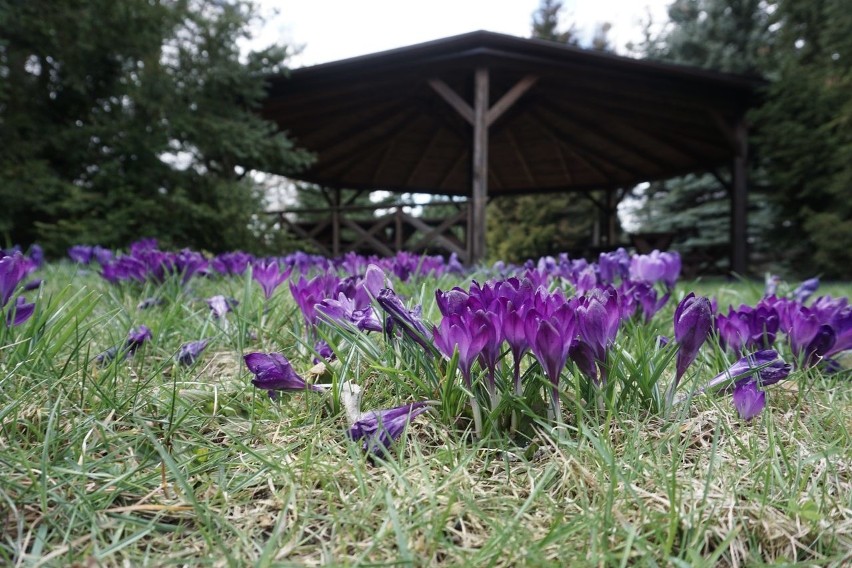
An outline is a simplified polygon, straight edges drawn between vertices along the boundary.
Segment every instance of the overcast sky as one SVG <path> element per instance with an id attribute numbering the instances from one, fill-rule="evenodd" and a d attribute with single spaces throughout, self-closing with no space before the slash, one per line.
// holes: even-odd
<path id="1" fill-rule="evenodd" d="M 484 30 L 525 37 L 530 35 L 532 14 L 539 5 L 539 0 L 259 0 L 267 23 L 257 31 L 252 47 L 261 47 L 275 42 L 303 47 L 302 52 L 290 61 L 293 67 L 316 64 L 380 51 L 478 30 Z M 563 28 L 567 29 L 573 22 L 577 31 L 588 41 L 598 24 L 609 22 L 612 26 L 609 37 L 617 52 L 625 54 L 628 41 L 639 41 L 642 37 L 642 23 L 651 19 L 662 24 L 666 19 L 666 5 L 672 0 L 563 0 Z"/>

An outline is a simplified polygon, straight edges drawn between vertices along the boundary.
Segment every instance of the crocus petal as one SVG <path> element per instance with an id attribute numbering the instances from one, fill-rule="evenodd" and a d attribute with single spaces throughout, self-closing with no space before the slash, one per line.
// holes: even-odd
<path id="1" fill-rule="evenodd" d="M 348 430 L 348 436 L 354 441 L 363 440 L 362 446 L 364 451 L 382 457 L 391 446 L 401 435 L 408 423 L 417 416 L 429 409 L 425 402 L 418 402 L 398 407 L 382 410 L 375 410 L 364 413 Z"/>
<path id="2" fill-rule="evenodd" d="M 765 393 L 758 388 L 756 382 L 750 381 L 746 381 L 738 383 L 733 392 L 733 403 L 741 418 L 745 420 L 750 420 L 756 416 L 762 411 L 766 404 Z"/>
<path id="3" fill-rule="evenodd" d="M 295 371 L 288 360 L 282 355 L 278 353 L 256 353 L 245 354 L 244 359 L 247 367 L 255 376 L 251 383 L 258 388 L 268 390 L 272 396 L 272 391 L 296 391 L 308 389 L 315 390 L 323 390 L 312 385 L 308 385 Z"/>
<path id="4" fill-rule="evenodd" d="M 696 358 L 699 350 L 708 337 L 712 324 L 712 314 L 709 300 L 704 297 L 697 297 L 691 292 L 679 304 L 676 309 L 674 320 L 675 338 L 678 344 L 678 351 L 676 365 L 676 383 L 682 377 L 686 370 Z"/>
<path id="5" fill-rule="evenodd" d="M 791 365 L 785 363 L 774 350 L 762 350 L 742 357 L 726 370 L 719 374 L 702 387 L 699 392 L 709 391 L 718 388 L 728 391 L 734 382 L 739 383 L 745 380 L 754 380 L 762 386 L 768 386 L 785 379 L 791 370 Z M 756 379 L 749 379 L 756 376 Z"/>
<path id="6" fill-rule="evenodd" d="M 194 363 L 208 344 L 210 340 L 209 338 L 185 343 L 181 346 L 176 356 L 176 359 L 180 364 L 188 366 Z"/>
<path id="7" fill-rule="evenodd" d="M 146 325 L 140 325 L 140 326 L 131 330 L 128 334 L 128 338 L 126 342 L 126 346 L 129 353 L 132 354 L 147 341 L 153 338 L 151 330 Z"/>
<path id="8" fill-rule="evenodd" d="M 26 303 L 25 298 L 21 296 L 19 296 L 16 301 L 13 309 L 9 309 L 6 320 L 7 326 L 18 326 L 26 322 L 33 315 L 35 307 L 35 303 Z"/>

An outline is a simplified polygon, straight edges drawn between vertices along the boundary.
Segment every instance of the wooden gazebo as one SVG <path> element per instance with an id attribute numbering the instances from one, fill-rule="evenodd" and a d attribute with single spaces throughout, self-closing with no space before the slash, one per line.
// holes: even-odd
<path id="1" fill-rule="evenodd" d="M 620 192 L 641 183 L 693 172 L 714 172 L 731 194 L 731 269 L 743 273 L 747 263 L 746 234 L 746 132 L 744 114 L 754 100 L 755 79 L 583 50 L 562 44 L 481 31 L 292 71 L 273 78 L 261 113 L 287 131 L 299 146 L 315 152 L 317 161 L 296 177 L 329 189 L 332 233 L 345 225 L 338 189 L 380 190 L 468 197 L 468 240 L 462 246 L 443 239 L 466 262 L 477 262 L 485 256 L 485 208 L 488 198 L 529 193 L 605 191 L 601 206 L 612 218 Z M 363 235 L 360 241 L 379 242 L 378 230 L 349 224 Z M 438 239 L 448 225 L 420 227 Z M 730 177 L 720 172 L 728 165 Z"/>

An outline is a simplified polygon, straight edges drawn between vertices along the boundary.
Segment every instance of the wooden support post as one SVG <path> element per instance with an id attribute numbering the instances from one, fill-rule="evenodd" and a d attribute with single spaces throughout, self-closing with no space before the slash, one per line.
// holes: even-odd
<path id="1" fill-rule="evenodd" d="M 472 165 L 472 217 L 471 238 L 472 242 L 470 262 L 477 263 L 484 260 L 486 252 L 486 217 L 488 166 L 488 130 L 487 117 L 489 102 L 489 73 L 487 68 L 479 68 L 475 71 L 474 92 L 473 156 Z"/>
<path id="2" fill-rule="evenodd" d="M 737 147 L 737 153 L 732 164 L 731 219 L 730 233 L 731 245 L 731 271 L 741 275 L 745 274 L 748 268 L 747 223 L 747 209 L 748 205 L 747 192 L 747 128 L 743 118 L 740 118 L 735 128 Z"/>
<path id="3" fill-rule="evenodd" d="M 473 126 L 472 173 L 472 190 L 469 208 L 470 215 L 467 230 L 467 250 L 469 264 L 483 261 L 486 254 L 486 207 L 488 196 L 488 152 L 489 126 L 496 121 L 528 91 L 536 84 L 538 78 L 534 76 L 527 76 L 523 78 L 505 93 L 493 106 L 489 108 L 489 72 L 487 68 L 477 68 L 474 77 L 474 97 L 473 106 L 440 79 L 431 79 L 429 83 L 433 90 L 459 114 L 462 118 Z M 456 169 L 454 164 L 437 187 L 442 188 L 447 177 Z"/>

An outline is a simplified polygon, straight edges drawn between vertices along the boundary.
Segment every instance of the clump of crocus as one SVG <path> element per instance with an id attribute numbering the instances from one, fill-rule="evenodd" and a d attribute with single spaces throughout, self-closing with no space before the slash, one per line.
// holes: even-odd
<path id="1" fill-rule="evenodd" d="M 651 320 L 668 301 L 671 295 L 671 291 L 666 292 L 663 296 L 658 298 L 658 293 L 652 284 L 640 281 L 632 281 L 628 279 L 622 281 L 617 290 L 618 293 L 621 319 L 629 319 L 635 315 L 639 306 L 641 308 L 645 323 L 651 322 Z"/>
<path id="2" fill-rule="evenodd" d="M 288 359 L 279 353 L 262 353 L 256 352 L 244 355 L 244 360 L 248 369 L 255 377 L 251 382 L 256 388 L 266 390 L 272 399 L 277 399 L 279 391 L 301 391 L 308 390 L 321 391 L 325 389 L 316 385 L 309 385 L 293 368 Z"/>
<path id="3" fill-rule="evenodd" d="M 702 297 L 696 297 L 694 293 L 690 293 L 680 302 L 675 310 L 674 321 L 675 340 L 679 346 L 676 359 L 676 373 L 674 381 L 670 385 L 666 396 L 667 408 L 671 407 L 677 387 L 686 370 L 695 360 L 701 347 L 708 337 L 712 326 L 712 312 L 709 299 Z"/>
<path id="4" fill-rule="evenodd" d="M 486 314 L 483 310 L 472 311 L 467 305 L 461 312 L 448 314 L 442 319 L 438 327 L 434 328 L 433 333 L 434 344 L 447 359 L 452 359 L 456 352 L 458 353 L 458 366 L 465 384 L 470 392 L 470 402 L 474 420 L 475 435 L 480 436 L 482 432 L 481 411 L 473 389 L 473 383 L 471 373 L 472 365 L 490 339 L 494 331 Z"/>
<path id="5" fill-rule="evenodd" d="M 254 260 L 252 255 L 243 251 L 234 251 L 220 254 L 213 258 L 210 265 L 215 271 L 222 275 L 242 275 Z"/>
<path id="6" fill-rule="evenodd" d="M 202 351 L 206 348 L 209 343 L 210 339 L 201 339 L 203 340 L 192 341 L 182 344 L 175 358 L 179 364 L 186 366 L 190 366 L 194 364 L 200 355 Z"/>
<path id="7" fill-rule="evenodd" d="M 119 360 L 123 360 L 125 357 L 133 355 L 143 344 L 152 339 L 153 335 L 150 329 L 146 325 L 141 325 L 136 328 L 131 329 L 128 334 L 128 338 L 123 345 L 116 345 L 109 348 L 96 356 L 96 360 L 99 364 L 104 365 L 120 356 Z"/>
<path id="8" fill-rule="evenodd" d="M 322 273 L 309 280 L 305 279 L 302 275 L 298 280 L 290 279 L 288 284 L 292 295 L 300 309 L 305 320 L 307 338 L 315 339 L 316 333 L 315 329 L 318 321 L 318 313 L 314 307 L 324 299 L 336 297 L 336 293 L 340 280 L 334 273 Z"/>
<path id="9" fill-rule="evenodd" d="M 538 288 L 531 301 L 531 308 L 527 313 L 525 324 L 526 337 L 531 349 L 551 383 L 551 396 L 550 419 L 561 420 L 561 407 L 558 390 L 560 375 L 566 364 L 569 353 L 577 335 L 576 298 L 568 301 L 559 289 L 550 294 L 544 288 Z"/>
<path id="10" fill-rule="evenodd" d="M 620 248 L 615 251 L 601 253 L 597 264 L 598 268 L 598 277 L 601 284 L 606 285 L 614 285 L 617 280 L 624 280 L 628 279 L 630 271 L 630 256 L 624 248 Z"/>
<path id="11" fill-rule="evenodd" d="M 641 281 L 651 284 L 662 282 L 668 291 L 673 289 L 680 274 L 681 266 L 681 260 L 678 252 L 662 252 L 655 250 L 647 255 L 635 255 L 631 258 L 629 270 L 630 280 Z"/>
<path id="12" fill-rule="evenodd" d="M 112 261 L 114 254 L 109 250 L 97 245 L 93 246 L 83 245 L 76 245 L 68 248 L 68 255 L 75 263 L 87 265 L 94 261 L 103 266 Z"/>
<path id="13" fill-rule="evenodd" d="M 576 310 L 580 341 L 588 346 L 594 358 L 600 367 L 601 382 L 605 384 L 606 380 L 609 347 L 615 340 L 618 330 L 620 319 L 620 311 L 617 292 L 611 287 L 605 288 L 596 288 L 579 300 Z M 579 356 L 583 348 L 573 350 L 575 354 Z"/>
<path id="14" fill-rule="evenodd" d="M 776 338 L 780 323 L 779 314 L 772 302 L 762 300 L 755 308 L 743 304 L 736 310 L 731 306 L 727 315 L 717 314 L 715 318 L 715 326 L 722 349 L 727 348 L 738 354 L 746 350 L 766 349 L 772 346 Z"/>
<path id="15" fill-rule="evenodd" d="M 286 281 L 292 271 L 292 266 L 282 269 L 277 262 L 263 261 L 256 261 L 252 266 L 252 279 L 257 282 L 260 286 L 266 299 L 269 300 L 274 292 L 282 283 Z"/>
<path id="16" fill-rule="evenodd" d="M 732 392 L 732 401 L 739 415 L 745 420 L 749 420 L 761 412 L 767 403 L 764 388 L 787 378 L 792 367 L 783 361 L 775 350 L 762 350 L 747 355 L 735 362 L 730 368 L 716 376 L 703 387 L 699 392 Z"/>
<path id="17" fill-rule="evenodd" d="M 387 281 L 384 272 L 376 265 L 370 263 L 363 277 L 352 277 L 344 279 L 337 284 L 337 297 L 324 299 L 314 306 L 315 311 L 321 314 L 329 321 L 345 325 L 353 325 L 358 329 L 364 331 L 382 331 L 382 326 L 372 305 L 372 300 L 377 297 Z"/>

